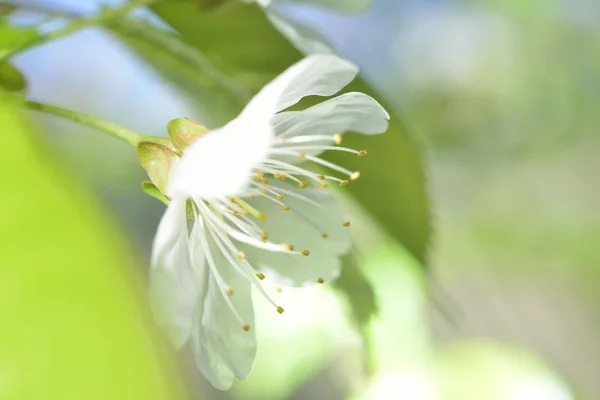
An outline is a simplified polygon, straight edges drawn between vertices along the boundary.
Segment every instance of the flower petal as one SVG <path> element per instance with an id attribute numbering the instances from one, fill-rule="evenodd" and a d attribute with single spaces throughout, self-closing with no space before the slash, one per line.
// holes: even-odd
<path id="1" fill-rule="evenodd" d="M 269 241 L 292 244 L 297 251 L 308 249 L 310 256 L 297 256 L 278 253 L 271 253 L 247 247 L 245 251 L 248 259 L 258 269 L 264 272 L 267 277 L 284 285 L 301 286 L 316 282 L 320 278 L 327 280 L 338 277 L 340 266 L 339 257 L 350 250 L 350 232 L 343 224 L 345 220 L 341 207 L 333 196 L 326 191 L 318 189 L 297 189 L 284 183 L 275 182 L 269 187 L 276 191 L 280 188 L 304 197 L 310 201 L 301 200 L 289 194 L 284 194 L 283 203 L 291 208 L 287 211 L 280 205 L 263 198 L 257 198 L 251 202 L 252 206 L 269 216 L 261 225 L 269 232 Z"/>
<path id="2" fill-rule="evenodd" d="M 332 135 L 336 133 L 343 133 L 349 131 L 365 134 L 379 134 L 385 132 L 388 127 L 389 114 L 376 100 L 365 94 L 357 92 L 350 92 L 317 104 L 302 111 L 290 111 L 277 114 L 274 118 L 274 123 L 277 134 L 285 134 L 290 137 L 304 135 Z"/>
<path id="3" fill-rule="evenodd" d="M 267 10 L 266 12 L 266 16 L 276 29 L 280 31 L 291 43 L 295 47 L 301 52 L 305 54 L 329 54 L 333 53 L 332 49 L 324 43 L 328 41 L 315 30 L 281 17 L 274 12 Z"/>
<path id="4" fill-rule="evenodd" d="M 192 330 L 194 315 L 197 306 L 198 290 L 196 278 L 190 258 L 186 220 L 185 199 L 175 198 L 171 202 L 161 220 L 154 240 L 152 255 L 150 275 L 150 290 L 152 307 L 158 324 L 165 329 L 176 347 L 181 347 L 188 339 Z"/>
<path id="5" fill-rule="evenodd" d="M 277 96 L 277 112 L 285 109 L 295 104 L 304 97 L 312 95 L 327 96 L 335 94 L 353 80 L 359 70 L 355 65 L 348 61 L 331 54 L 316 54 L 307 57 L 293 65 L 277 77 L 257 94 L 247 108 L 260 109 L 264 98 L 270 101 Z"/>
<path id="6" fill-rule="evenodd" d="M 192 341 L 195 360 L 202 374 L 218 389 L 225 390 L 232 386 L 234 376 L 242 380 L 247 377 L 251 370 L 256 356 L 256 340 L 254 328 L 254 315 L 251 294 L 250 283 L 246 277 L 240 275 L 230 264 L 221 251 L 214 239 L 207 230 L 206 225 L 196 231 L 201 236 L 199 241 L 203 247 L 209 266 L 206 270 L 204 297 L 200 299 L 200 311 L 197 316 Z M 229 287 L 233 291 L 230 296 L 224 291 Z M 249 330 L 242 329 L 244 324 L 248 324 Z"/>

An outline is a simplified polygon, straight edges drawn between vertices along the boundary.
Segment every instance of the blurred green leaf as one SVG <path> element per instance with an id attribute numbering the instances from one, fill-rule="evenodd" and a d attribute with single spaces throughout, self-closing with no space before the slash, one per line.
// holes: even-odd
<path id="1" fill-rule="evenodd" d="M 169 32 L 143 20 L 135 18 L 130 18 L 105 26 L 110 32 L 127 45 L 141 58 L 145 61 L 160 74 L 168 79 L 202 115 L 206 116 L 207 120 L 201 122 L 210 125 L 217 126 L 227 120 L 235 110 L 241 109 L 251 96 L 250 91 L 223 74 L 197 49 L 183 41 L 182 37 L 175 33 Z"/>
<path id="2" fill-rule="evenodd" d="M 39 37 L 38 33 L 35 29 L 29 28 L 18 28 L 12 25 L 4 18 L 0 18 L 0 59 L 3 59 L 7 54 L 11 54 L 14 50 L 20 48 L 24 43 L 28 43 L 33 39 Z"/>
<path id="3" fill-rule="evenodd" d="M 355 253 L 349 253 L 343 259 L 343 267 L 340 277 L 334 283 L 335 287 L 346 296 L 352 310 L 355 322 L 361 327 L 367 324 L 373 316 L 377 314 L 378 309 L 377 300 L 372 285 L 361 271 L 359 267 L 359 261 Z"/>
<path id="4" fill-rule="evenodd" d="M 385 134 L 377 137 L 348 134 L 344 142 L 350 147 L 368 150 L 370 156 L 366 159 L 336 154 L 326 154 L 326 158 L 339 162 L 344 157 L 343 163 L 351 170 L 361 170 L 362 179 L 346 187 L 383 227 L 406 247 L 419 261 L 424 262 L 430 232 L 428 203 L 420 154 L 417 146 L 410 138 L 398 114 L 393 113 L 389 131 Z M 225 5 L 211 12 L 202 12 L 193 0 L 175 2 L 164 1 L 151 6 L 154 11 L 181 34 L 188 46 L 193 46 L 222 73 L 226 74 L 255 92 L 282 71 L 301 58 L 301 54 L 286 41 L 268 22 L 262 10 L 256 6 L 237 2 Z M 359 77 L 345 90 L 364 92 L 378 98 L 388 110 L 394 111 Z M 243 108 L 239 101 L 237 107 L 229 110 L 229 119 Z"/>
<path id="5" fill-rule="evenodd" d="M 139 276 L 133 270 L 135 263 L 124 248 L 124 243 L 97 208 L 96 202 L 82 191 L 46 153 L 48 146 L 40 144 L 14 97 L 8 98 L 0 92 L 0 129 L 3 138 L 0 168 L 3 187 L 11 193 L 2 197 L 0 241 L 2 245 L 0 256 L 0 318 L 0 399 L 77 399 L 183 399 L 184 394 L 174 373 L 175 367 L 157 334 L 146 306 Z"/>
<path id="6" fill-rule="evenodd" d="M 18 69 L 13 65 L 7 62 L 0 61 L 0 88 L 12 92 L 19 92 L 24 90 L 26 86 L 26 81 L 24 77 Z"/>

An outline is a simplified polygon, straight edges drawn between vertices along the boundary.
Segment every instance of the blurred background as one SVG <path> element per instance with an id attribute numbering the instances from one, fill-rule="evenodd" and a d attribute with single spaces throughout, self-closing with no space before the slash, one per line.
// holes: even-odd
<path id="1" fill-rule="evenodd" d="M 387 99 L 423 147 L 431 205 L 433 232 L 426 271 L 411 255 L 383 233 L 357 208 L 356 236 L 362 240 L 360 270 L 371 285 L 379 311 L 364 328 L 359 329 L 349 316 L 348 301 L 328 287 L 284 291 L 287 312 L 284 316 L 258 311 L 259 357 L 251 377 L 228 392 L 218 392 L 202 379 L 186 351 L 180 358 L 186 381 L 197 399 L 260 399 L 559 400 L 600 398 L 600 254 L 594 245 L 600 234 L 600 134 L 600 24 L 600 3 L 594 0 L 375 0 L 368 10 L 353 16 L 315 7 L 291 5 L 281 12 L 318 29 L 342 55 L 361 65 L 363 77 Z M 93 114 L 146 134 L 165 135 L 166 121 L 183 115 L 204 122 L 208 117 L 110 32 L 90 29 L 19 55 L 15 61 L 29 80 L 29 98 Z M 131 148 L 105 135 L 52 117 L 35 117 L 52 144 L 48 148 L 63 159 L 80 181 L 117 217 L 118 224 L 138 256 L 140 268 L 146 270 L 151 242 L 164 206 L 139 190 L 145 175 Z M 93 0 L 50 0 L 41 2 L 79 13 L 92 13 L 102 4 Z M 35 12 L 21 12 L 17 18 L 24 24 L 43 22 Z M 53 29 L 55 22 L 44 24 L 44 29 Z"/>

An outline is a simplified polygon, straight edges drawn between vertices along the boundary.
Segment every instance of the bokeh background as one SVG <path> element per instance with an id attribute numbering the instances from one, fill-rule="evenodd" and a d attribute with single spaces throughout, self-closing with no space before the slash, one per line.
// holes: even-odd
<path id="1" fill-rule="evenodd" d="M 355 231 L 361 254 L 360 270 L 371 285 L 379 311 L 366 326 L 358 329 L 349 312 L 349 302 L 329 287 L 286 291 L 282 295 L 288 307 L 283 317 L 258 310 L 259 356 L 251 377 L 224 394 L 213 389 L 199 376 L 188 353 L 180 354 L 181 371 L 195 399 L 262 399 L 559 400 L 600 398 L 600 253 L 595 245 L 600 234 L 600 134 L 600 27 L 600 3 L 593 0 L 445 0 L 375 0 L 368 10 L 353 16 L 309 6 L 284 6 L 283 13 L 314 27 L 331 41 L 338 52 L 361 66 L 363 77 L 387 99 L 423 148 L 430 197 L 433 231 L 426 269 L 377 227 L 359 207 L 349 204 L 356 212 Z M 208 117 L 123 42 L 102 29 L 89 29 L 25 53 L 14 60 L 29 80 L 28 97 L 93 114 L 146 134 L 165 135 L 166 121 L 183 115 L 204 122 Z M 148 263 L 151 241 L 164 206 L 141 191 L 139 182 L 146 178 L 131 148 L 105 135 L 63 120 L 34 116 L 48 140 L 48 151 L 61 158 L 81 185 L 91 191 L 115 218 L 144 272 Z M 101 4 L 93 0 L 37 1 L 78 13 L 93 13 Z M 21 12 L 17 17 L 25 25 L 43 21 L 35 12 Z M 51 21 L 43 25 L 48 31 L 61 22 Z M 142 15 L 156 22 L 157 18 L 144 11 Z"/>

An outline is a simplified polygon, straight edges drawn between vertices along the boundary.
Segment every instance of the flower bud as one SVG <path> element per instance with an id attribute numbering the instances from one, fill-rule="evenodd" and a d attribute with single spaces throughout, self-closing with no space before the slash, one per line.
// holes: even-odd
<path id="1" fill-rule="evenodd" d="M 177 118 L 170 121 L 167 126 L 167 132 L 173 144 L 178 150 L 182 151 L 194 142 L 199 137 L 210 132 L 210 130 L 205 126 L 188 118 Z"/>

